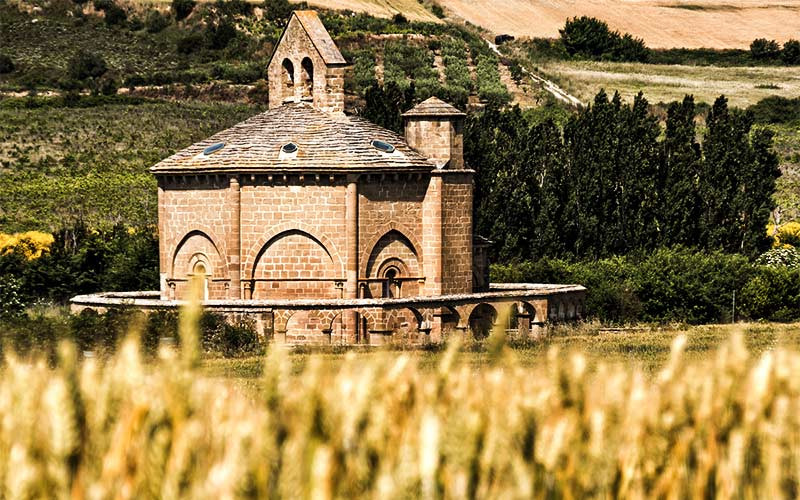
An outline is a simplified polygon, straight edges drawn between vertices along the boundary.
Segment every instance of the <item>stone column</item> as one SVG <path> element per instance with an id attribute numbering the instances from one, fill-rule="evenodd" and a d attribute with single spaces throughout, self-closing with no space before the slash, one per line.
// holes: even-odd
<path id="1" fill-rule="evenodd" d="M 353 299 L 358 298 L 359 261 L 358 254 L 358 227 L 359 223 L 358 210 L 358 175 L 348 175 L 346 193 L 345 221 L 346 235 L 346 261 L 344 298 Z M 344 313 L 343 323 L 345 339 L 349 343 L 355 343 L 357 339 L 358 315 L 356 311 L 349 310 Z"/>
<path id="2" fill-rule="evenodd" d="M 163 185 L 165 181 L 161 176 L 158 179 L 157 203 L 158 211 L 158 227 L 157 227 L 159 243 L 160 296 L 162 300 L 169 299 L 169 288 L 167 283 L 168 273 L 167 240 L 165 232 L 166 214 L 164 186 Z"/>
<path id="3" fill-rule="evenodd" d="M 430 296 L 441 295 L 442 291 L 442 281 L 443 263 L 442 254 L 443 232 L 442 207 L 443 179 L 439 173 L 433 172 L 423 204 L 423 240 L 424 268 L 425 278 L 424 295 Z"/>
<path id="4" fill-rule="evenodd" d="M 228 271 L 230 282 L 230 286 L 228 294 L 230 299 L 238 299 L 242 298 L 241 276 L 240 264 L 241 250 L 241 193 L 239 181 L 236 176 L 231 176 L 229 183 L 229 197 L 231 217 L 230 230 L 227 243 L 228 257 L 229 266 Z"/>

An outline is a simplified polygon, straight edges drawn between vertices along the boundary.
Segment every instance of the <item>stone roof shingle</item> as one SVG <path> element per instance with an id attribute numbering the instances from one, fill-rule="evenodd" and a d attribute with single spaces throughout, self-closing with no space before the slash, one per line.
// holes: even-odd
<path id="1" fill-rule="evenodd" d="M 404 117 L 427 117 L 440 116 L 444 117 L 449 116 L 466 116 L 464 113 L 451 105 L 434 96 L 420 103 L 416 106 L 402 115 Z"/>
<path id="2" fill-rule="evenodd" d="M 293 13 L 300 22 L 312 41 L 315 47 L 322 57 L 326 64 L 346 64 L 346 61 L 330 36 L 316 12 L 312 10 L 298 10 Z"/>
<path id="3" fill-rule="evenodd" d="M 360 118 L 320 112 L 307 103 L 302 102 L 284 105 L 254 116 L 232 127 L 195 144 L 163 160 L 150 169 L 154 173 L 217 172 L 232 171 L 255 172 L 344 171 L 366 172 L 375 171 L 429 171 L 434 167 L 426 158 L 409 147 L 402 136 Z M 397 149 L 391 154 L 383 153 L 370 144 L 375 139 L 390 143 Z M 291 141 L 299 147 L 296 156 L 281 155 L 281 147 Z M 209 155 L 203 155 L 204 148 L 220 142 L 225 143 L 224 147 Z"/>

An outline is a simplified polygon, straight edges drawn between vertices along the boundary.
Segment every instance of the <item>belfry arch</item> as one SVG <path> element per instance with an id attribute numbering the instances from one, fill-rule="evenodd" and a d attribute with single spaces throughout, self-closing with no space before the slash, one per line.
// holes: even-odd
<path id="1" fill-rule="evenodd" d="M 287 58 L 282 61 L 281 86 L 281 97 L 283 101 L 293 97 L 295 92 L 294 86 L 295 80 L 295 73 L 294 64 Z"/>

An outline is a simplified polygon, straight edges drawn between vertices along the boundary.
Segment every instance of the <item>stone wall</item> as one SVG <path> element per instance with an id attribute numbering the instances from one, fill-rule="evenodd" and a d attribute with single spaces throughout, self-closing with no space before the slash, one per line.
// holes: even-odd
<path id="1" fill-rule="evenodd" d="M 443 234 L 443 245 L 445 250 L 443 254 L 442 294 L 472 293 L 473 273 L 473 263 L 472 252 L 473 248 L 472 219 L 472 200 L 473 196 L 472 173 L 468 171 L 447 173 L 443 178 L 443 208 L 442 212 Z"/>
<path id="2" fill-rule="evenodd" d="M 267 70 L 269 89 L 269 108 L 279 107 L 287 100 L 304 100 L 313 101 L 314 106 L 325 112 L 344 112 L 344 81 L 345 67 L 336 65 L 328 66 L 315 47 L 299 20 L 293 15 L 274 53 Z"/>
<path id="3" fill-rule="evenodd" d="M 346 280 L 344 265 L 346 261 L 345 214 L 346 184 L 342 181 L 330 182 L 327 177 L 318 182 L 312 178 L 300 182 L 299 178 L 277 181 L 270 185 L 246 182 L 241 187 L 241 221 L 242 279 L 247 287 L 253 279 L 252 289 L 244 298 L 264 299 L 273 297 L 286 298 L 341 298 L 342 288 L 339 284 Z"/>

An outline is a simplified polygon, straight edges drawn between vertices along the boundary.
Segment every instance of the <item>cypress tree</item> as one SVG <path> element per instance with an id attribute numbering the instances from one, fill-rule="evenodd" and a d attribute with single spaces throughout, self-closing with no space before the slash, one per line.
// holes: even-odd
<path id="1" fill-rule="evenodd" d="M 662 171 L 659 177 L 661 197 L 659 204 L 659 218 L 660 242 L 666 246 L 683 245 L 695 245 L 699 242 L 698 225 L 700 202 L 698 195 L 699 177 L 702 160 L 700 146 L 696 139 L 696 132 L 694 119 L 696 110 L 693 96 L 687 95 L 681 103 L 674 102 L 669 106 L 667 116 L 665 138 L 662 144 L 663 152 L 663 162 Z"/>

